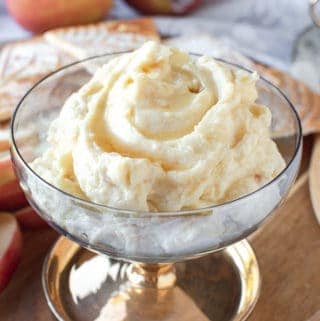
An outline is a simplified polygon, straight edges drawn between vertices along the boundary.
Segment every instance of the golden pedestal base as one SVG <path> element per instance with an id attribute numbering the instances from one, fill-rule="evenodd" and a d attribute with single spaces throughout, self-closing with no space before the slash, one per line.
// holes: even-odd
<path id="1" fill-rule="evenodd" d="M 98 255 L 80 247 L 62 236 L 56 243 L 49 254 L 45 262 L 43 272 L 43 285 L 48 303 L 52 311 L 58 320 L 71 321 L 166 321 L 205 321 L 209 320 L 220 321 L 236 321 L 245 320 L 252 310 L 258 298 L 260 285 L 260 276 L 257 261 L 253 251 L 247 241 L 243 240 L 225 249 L 198 259 L 178 263 L 173 266 L 169 265 L 146 265 L 132 264 L 111 259 L 105 256 Z"/>

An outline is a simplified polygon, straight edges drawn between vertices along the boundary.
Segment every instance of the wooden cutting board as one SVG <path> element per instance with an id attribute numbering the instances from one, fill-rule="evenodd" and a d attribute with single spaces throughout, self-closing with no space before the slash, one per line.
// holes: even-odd
<path id="1" fill-rule="evenodd" d="M 320 228 L 314 216 L 309 196 L 307 171 L 312 144 L 312 140 L 309 136 L 305 141 L 304 155 L 301 174 L 286 202 L 275 214 L 250 240 L 256 252 L 260 266 L 263 282 L 261 294 L 257 305 L 249 318 L 250 321 L 320 321 Z M 24 249 L 22 261 L 7 289 L 0 296 L 0 321 L 51 321 L 55 320 L 46 304 L 41 284 L 41 269 L 45 255 L 58 236 L 53 230 L 47 229 L 40 231 L 28 232 L 24 233 Z"/>

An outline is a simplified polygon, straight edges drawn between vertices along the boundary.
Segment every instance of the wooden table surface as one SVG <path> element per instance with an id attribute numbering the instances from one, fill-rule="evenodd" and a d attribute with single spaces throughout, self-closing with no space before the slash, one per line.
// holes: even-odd
<path id="1" fill-rule="evenodd" d="M 250 241 L 254 248 L 259 261 L 263 282 L 260 298 L 253 312 L 249 318 L 250 321 L 320 321 L 320 228 L 314 216 L 310 199 L 308 185 L 308 175 L 307 170 L 312 140 L 308 138 L 305 142 L 305 150 L 301 174 L 285 203 L 259 231 L 251 237 Z M 24 233 L 24 248 L 22 260 L 20 265 L 7 289 L 0 296 L 0 321 L 50 321 L 56 320 L 51 314 L 45 300 L 41 284 L 41 269 L 45 255 L 57 237 L 57 233 L 50 229 L 36 231 L 28 231 Z"/>

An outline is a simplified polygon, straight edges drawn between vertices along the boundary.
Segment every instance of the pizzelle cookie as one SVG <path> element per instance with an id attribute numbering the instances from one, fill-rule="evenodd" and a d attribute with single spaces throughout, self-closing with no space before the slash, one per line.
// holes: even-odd
<path id="1" fill-rule="evenodd" d="M 22 41 L 15 43 L 6 45 L 1 52 L 0 61 L 0 122 L 10 119 L 12 112 L 26 92 L 39 80 L 49 73 L 69 63 L 73 60 L 69 55 L 47 43 L 42 37 L 36 37 L 29 40 Z"/>
<path id="2" fill-rule="evenodd" d="M 313 133 L 320 132 L 320 95 L 311 90 L 308 86 L 285 73 L 274 68 L 266 67 L 260 64 L 256 64 L 256 68 L 260 73 L 277 86 L 285 93 L 293 104 L 297 111 L 300 117 L 302 124 L 303 130 L 303 134 L 306 135 Z"/>
<path id="3" fill-rule="evenodd" d="M 145 42 L 149 40 L 159 40 L 159 34 L 153 21 L 148 18 L 141 18 L 143 19 L 123 20 L 109 21 L 90 25 L 61 28 L 49 31 L 44 34 L 46 40 L 53 45 L 70 54 L 77 59 L 81 59 L 102 54 L 118 52 L 135 49 L 139 47 Z"/>

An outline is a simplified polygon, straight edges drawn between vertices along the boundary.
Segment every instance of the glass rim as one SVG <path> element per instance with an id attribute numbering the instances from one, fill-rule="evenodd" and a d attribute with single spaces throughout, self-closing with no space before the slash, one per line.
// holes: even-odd
<path id="1" fill-rule="evenodd" d="M 201 212 L 213 210 L 237 203 L 257 194 L 278 181 L 288 169 L 299 153 L 300 148 L 302 144 L 302 125 L 297 111 L 289 99 L 280 88 L 264 77 L 259 74 L 259 78 L 277 91 L 286 101 L 294 115 L 298 126 L 297 137 L 297 141 L 293 155 L 284 168 L 278 175 L 257 189 L 247 194 L 245 194 L 235 199 L 222 203 L 194 209 L 171 211 L 148 211 L 127 209 L 114 207 L 98 203 L 78 197 L 61 189 L 47 181 L 31 168 L 26 160 L 22 156 L 17 145 L 14 133 L 14 126 L 17 115 L 26 98 L 40 85 L 48 79 L 57 74 L 69 68 L 92 60 L 110 56 L 116 56 L 132 52 L 133 50 L 124 51 L 97 55 L 73 62 L 55 70 L 39 80 L 26 92 L 17 105 L 12 115 L 10 126 L 10 147 L 11 153 L 14 151 L 25 168 L 43 184 L 57 192 L 61 193 L 66 197 L 89 206 L 107 210 L 118 214 L 148 216 L 156 217 L 157 216 L 170 216 L 193 215 Z M 246 71 L 253 74 L 255 71 L 235 63 L 229 62 L 223 59 L 209 56 L 218 61 Z M 204 55 L 189 52 L 190 55 L 200 57 Z"/>

